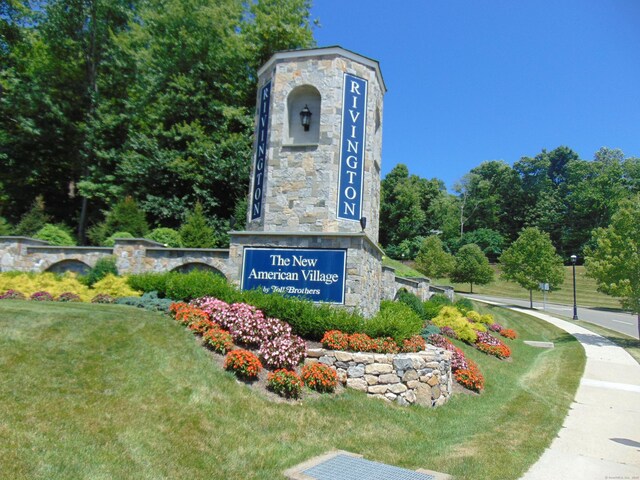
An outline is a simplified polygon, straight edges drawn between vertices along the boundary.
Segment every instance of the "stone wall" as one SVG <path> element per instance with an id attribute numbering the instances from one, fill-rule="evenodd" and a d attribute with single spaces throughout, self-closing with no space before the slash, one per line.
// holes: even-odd
<path id="1" fill-rule="evenodd" d="M 186 265 L 195 264 L 206 265 L 219 271 L 229 278 L 228 249 L 188 249 L 166 248 L 156 242 L 145 239 L 117 239 L 113 248 L 105 247 L 51 246 L 45 241 L 23 237 L 0 237 L 0 271 L 44 272 L 56 266 L 73 261 L 83 264 L 88 268 L 95 266 L 97 259 L 112 255 L 116 258 L 116 265 L 120 273 L 133 274 L 137 273 L 170 271 Z"/>
<path id="2" fill-rule="evenodd" d="M 403 288 L 414 294 L 423 301 L 428 300 L 433 293 L 429 278 L 424 277 L 410 278 L 399 277 L 395 273 L 395 268 L 384 266 L 382 268 L 382 300 L 394 300 L 399 290 Z"/>
<path id="3" fill-rule="evenodd" d="M 347 257 L 345 291 L 345 307 L 352 309 L 356 309 L 366 317 L 371 317 L 378 311 L 380 290 L 382 287 L 381 266 L 382 251 L 363 233 L 334 233 L 320 234 L 288 232 L 275 233 L 251 232 L 230 232 L 231 244 L 229 255 L 229 264 L 230 278 L 235 278 L 239 284 L 242 274 L 243 251 L 245 246 L 258 247 L 286 248 L 341 249 L 347 250 Z"/>
<path id="4" fill-rule="evenodd" d="M 417 404 L 432 407 L 443 405 L 449 399 L 452 389 L 451 352 L 428 345 L 426 350 L 418 353 L 384 354 L 349 352 L 320 349 L 310 349 L 305 364 L 322 363 L 331 366 L 336 369 L 339 381 L 348 387 L 365 392 L 371 397 L 395 402 L 401 405 Z"/>

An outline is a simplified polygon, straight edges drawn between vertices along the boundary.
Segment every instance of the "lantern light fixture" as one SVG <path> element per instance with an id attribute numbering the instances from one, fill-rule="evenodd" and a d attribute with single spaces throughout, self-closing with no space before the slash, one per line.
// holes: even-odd
<path id="1" fill-rule="evenodd" d="M 305 105 L 305 106 L 300 113 L 300 117 L 302 126 L 304 127 L 304 131 L 309 131 L 310 124 L 312 112 L 309 109 L 307 105 Z"/>

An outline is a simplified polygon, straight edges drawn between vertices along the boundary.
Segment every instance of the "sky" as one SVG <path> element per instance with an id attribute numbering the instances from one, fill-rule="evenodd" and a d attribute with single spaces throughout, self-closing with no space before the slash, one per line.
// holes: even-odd
<path id="1" fill-rule="evenodd" d="M 382 172 L 383 178 L 396 164 L 405 163 L 412 174 L 443 180 L 450 191 L 460 178 L 484 161 L 502 160 L 511 165 L 524 156 L 533 157 L 544 149 L 551 150 L 562 145 L 570 147 L 584 160 L 591 160 L 602 146 L 621 149 L 627 157 L 640 157 L 640 0 L 313 0 L 312 18 L 320 21 L 313 33 L 318 47 L 337 45 L 378 61 L 388 90 L 384 98 Z"/>

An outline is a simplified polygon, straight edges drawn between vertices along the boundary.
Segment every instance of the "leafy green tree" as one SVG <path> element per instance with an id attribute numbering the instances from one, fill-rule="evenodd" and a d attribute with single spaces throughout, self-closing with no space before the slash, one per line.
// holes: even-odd
<path id="1" fill-rule="evenodd" d="M 216 241 L 214 231 L 208 223 L 204 213 L 202 204 L 197 202 L 192 212 L 188 215 L 186 220 L 180 229 L 180 236 L 183 246 L 187 248 L 212 248 L 216 246 Z"/>
<path id="2" fill-rule="evenodd" d="M 495 261 L 500 255 L 502 253 L 505 242 L 504 237 L 498 232 L 494 230 L 486 228 L 480 228 L 476 230 L 465 232 L 462 237 L 457 241 L 456 250 L 465 245 L 470 244 L 477 244 L 490 261 Z"/>
<path id="3" fill-rule="evenodd" d="M 42 196 L 37 196 L 33 202 L 30 209 L 24 214 L 15 228 L 15 234 L 21 236 L 33 236 L 45 226 L 50 221 L 50 216 L 45 211 L 45 204 Z"/>
<path id="4" fill-rule="evenodd" d="M 548 283 L 552 290 L 560 286 L 564 280 L 564 272 L 562 259 L 557 254 L 548 234 L 534 227 L 523 229 L 518 238 L 499 258 L 502 269 L 502 276 L 507 280 L 515 282 L 530 292 L 530 307 L 533 308 L 532 293 L 541 283 Z"/>
<path id="5" fill-rule="evenodd" d="M 439 278 L 448 276 L 454 268 L 455 264 L 455 258 L 444 250 L 442 241 L 436 236 L 430 236 L 423 239 L 421 246 L 415 260 L 417 270 L 429 277 Z"/>
<path id="6" fill-rule="evenodd" d="M 470 283 L 470 292 L 473 293 L 473 284 L 484 285 L 493 281 L 494 275 L 488 260 L 480 248 L 474 244 L 468 244 L 460 248 L 455 257 L 455 265 L 451 274 L 451 280 L 460 283 Z"/>
<path id="7" fill-rule="evenodd" d="M 430 230 L 437 228 L 437 224 L 428 214 L 431 204 L 444 193 L 444 186 L 442 181 L 435 179 L 427 180 L 415 175 L 410 175 L 407 167 L 403 164 L 398 164 L 381 182 L 380 238 L 381 244 L 385 247 L 393 246 L 398 247 L 404 240 L 411 240 L 419 236 L 429 235 Z"/>
<path id="8" fill-rule="evenodd" d="M 46 241 L 52 245 L 61 246 L 70 246 L 77 245 L 71 234 L 64 228 L 60 226 L 47 223 L 34 235 L 34 238 Z"/>
<path id="9" fill-rule="evenodd" d="M 252 60 L 251 67 L 254 72 L 260 67 L 272 56 L 274 52 L 290 50 L 301 48 L 309 48 L 315 45 L 311 26 L 319 23 L 310 19 L 311 0 L 261 0 L 256 2 L 249 2 L 248 20 L 242 25 L 242 32 Z"/>
<path id="10" fill-rule="evenodd" d="M 630 310 L 638 315 L 638 331 L 640 335 L 640 194 L 631 199 L 623 201 L 619 210 L 613 215 L 611 223 L 607 228 L 601 228 L 594 231 L 594 247 L 586 249 L 585 255 L 586 259 L 585 263 L 587 274 L 598 282 L 598 290 L 606 294 L 620 297 L 622 306 Z"/>

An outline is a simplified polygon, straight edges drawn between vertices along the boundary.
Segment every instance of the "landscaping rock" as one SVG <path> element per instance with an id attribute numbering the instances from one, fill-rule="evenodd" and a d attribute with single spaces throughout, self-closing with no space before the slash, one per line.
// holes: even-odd
<path id="1" fill-rule="evenodd" d="M 366 392 L 368 387 L 367 383 L 366 382 L 363 378 L 347 378 L 346 385 L 348 387 L 357 390 Z"/>

